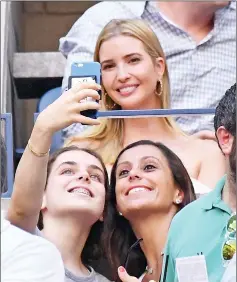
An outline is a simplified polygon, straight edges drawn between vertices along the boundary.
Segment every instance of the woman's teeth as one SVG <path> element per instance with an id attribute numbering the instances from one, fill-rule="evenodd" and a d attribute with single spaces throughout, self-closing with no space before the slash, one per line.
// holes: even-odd
<path id="1" fill-rule="evenodd" d="M 128 94 L 132 92 L 136 89 L 136 86 L 130 86 L 132 87 L 120 88 L 119 91 L 121 94 Z"/>
<path id="2" fill-rule="evenodd" d="M 134 188 L 130 190 L 128 194 L 130 194 L 140 192 L 148 191 L 149 193 L 150 190 L 146 188 L 140 187 L 136 188 Z"/>
<path id="3" fill-rule="evenodd" d="M 91 196 L 89 191 L 83 188 L 77 188 L 75 189 L 74 189 L 70 192 L 72 193 L 83 194 L 84 195 Z"/>

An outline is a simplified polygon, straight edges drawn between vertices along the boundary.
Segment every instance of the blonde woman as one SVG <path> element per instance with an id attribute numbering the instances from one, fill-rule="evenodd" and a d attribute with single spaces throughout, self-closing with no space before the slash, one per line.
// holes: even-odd
<path id="1" fill-rule="evenodd" d="M 165 57 L 160 44 L 156 36 L 149 26 L 145 24 L 142 20 L 135 19 L 131 20 L 113 20 L 106 25 L 98 37 L 94 55 L 94 60 L 101 63 L 102 75 L 102 106 L 107 110 L 121 109 L 125 110 L 140 109 L 169 108 L 170 103 L 169 80 Z M 172 117 L 164 117 L 162 118 L 147 118 L 115 119 L 101 120 L 100 125 L 89 128 L 77 136 L 74 136 L 65 141 L 65 145 L 79 144 L 83 146 L 92 148 L 101 154 L 106 164 L 111 165 L 122 148 L 133 142 L 143 139 L 148 139 L 158 142 L 162 142 L 179 156 L 193 180 L 196 192 L 201 194 L 209 191 L 208 187 L 213 188 L 218 180 L 224 173 L 224 162 L 222 154 L 215 141 L 195 139 L 184 134 L 174 121 Z"/>

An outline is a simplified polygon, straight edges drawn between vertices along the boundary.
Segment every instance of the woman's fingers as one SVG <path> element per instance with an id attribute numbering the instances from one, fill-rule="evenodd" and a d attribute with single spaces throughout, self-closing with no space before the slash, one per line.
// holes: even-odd
<path id="1" fill-rule="evenodd" d="M 124 267 L 120 266 L 118 269 L 118 273 L 119 277 L 121 280 L 121 281 L 126 282 L 137 282 L 139 281 L 136 277 L 132 276 L 129 275 Z"/>
<path id="2" fill-rule="evenodd" d="M 97 91 L 90 89 L 84 89 L 79 92 L 75 94 L 73 94 L 74 96 L 72 97 L 75 101 L 79 102 L 84 99 L 88 97 L 89 97 L 95 100 L 100 100 L 100 96 Z"/>
<path id="3" fill-rule="evenodd" d="M 100 106 L 97 102 L 90 101 L 86 101 L 84 102 L 78 103 L 75 108 L 76 112 L 78 113 L 82 111 L 89 110 L 99 110 Z"/>
<path id="4" fill-rule="evenodd" d="M 75 94 L 79 92 L 84 89 L 88 89 L 97 90 L 97 91 L 101 89 L 101 86 L 100 85 L 93 82 L 89 82 L 87 83 L 78 83 L 70 89 L 68 91 L 75 93 Z"/>
<path id="5" fill-rule="evenodd" d="M 74 122 L 76 122 L 88 125 L 98 125 L 100 124 L 99 120 L 90 118 L 82 115 L 77 116 L 79 115 L 77 115 L 74 120 L 76 121 Z"/>

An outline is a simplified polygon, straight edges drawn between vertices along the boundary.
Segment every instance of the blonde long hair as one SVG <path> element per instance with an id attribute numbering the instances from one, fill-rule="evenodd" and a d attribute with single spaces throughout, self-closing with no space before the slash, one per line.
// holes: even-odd
<path id="1" fill-rule="evenodd" d="M 71 145 L 80 142 L 87 141 L 89 147 L 100 153 L 105 163 L 112 164 L 123 147 L 124 133 L 124 119 L 102 119 L 100 126 L 94 126 L 89 128 L 79 135 L 68 138 L 65 143 L 65 146 Z M 166 62 L 164 53 L 157 37 L 150 27 L 142 20 L 136 19 L 130 19 L 126 20 L 112 20 L 102 30 L 97 40 L 94 55 L 94 61 L 100 62 L 99 53 L 102 44 L 110 38 L 121 35 L 129 36 L 140 40 L 143 44 L 146 51 L 155 63 L 155 58 L 162 57 L 166 65 Z M 170 98 L 169 79 L 167 67 L 166 67 L 162 79 L 162 90 L 161 87 L 161 83 L 157 83 L 156 91 L 161 94 L 160 96 L 161 108 L 170 108 Z M 118 104 L 114 107 L 114 102 L 109 95 L 105 95 L 105 90 L 102 84 L 102 108 L 106 110 L 117 109 L 122 109 Z M 164 120 L 168 128 L 174 131 L 181 132 L 181 131 L 177 125 L 171 117 L 165 117 Z"/>

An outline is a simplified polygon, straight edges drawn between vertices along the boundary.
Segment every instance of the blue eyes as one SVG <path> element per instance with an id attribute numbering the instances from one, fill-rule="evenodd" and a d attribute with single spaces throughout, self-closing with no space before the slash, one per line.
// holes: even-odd
<path id="1" fill-rule="evenodd" d="M 97 181 L 101 182 L 101 177 L 98 175 L 90 175 L 91 179 L 93 179 Z"/>
<path id="2" fill-rule="evenodd" d="M 73 171 L 69 169 L 64 170 L 61 174 L 66 175 L 72 175 L 73 173 Z"/>
<path id="3" fill-rule="evenodd" d="M 96 174 L 89 174 L 89 177 L 93 180 L 100 182 L 102 182 L 102 179 L 100 175 Z M 66 176 L 74 175 L 74 171 L 70 169 L 66 169 L 60 173 L 62 174 L 60 175 L 68 175 Z"/>

